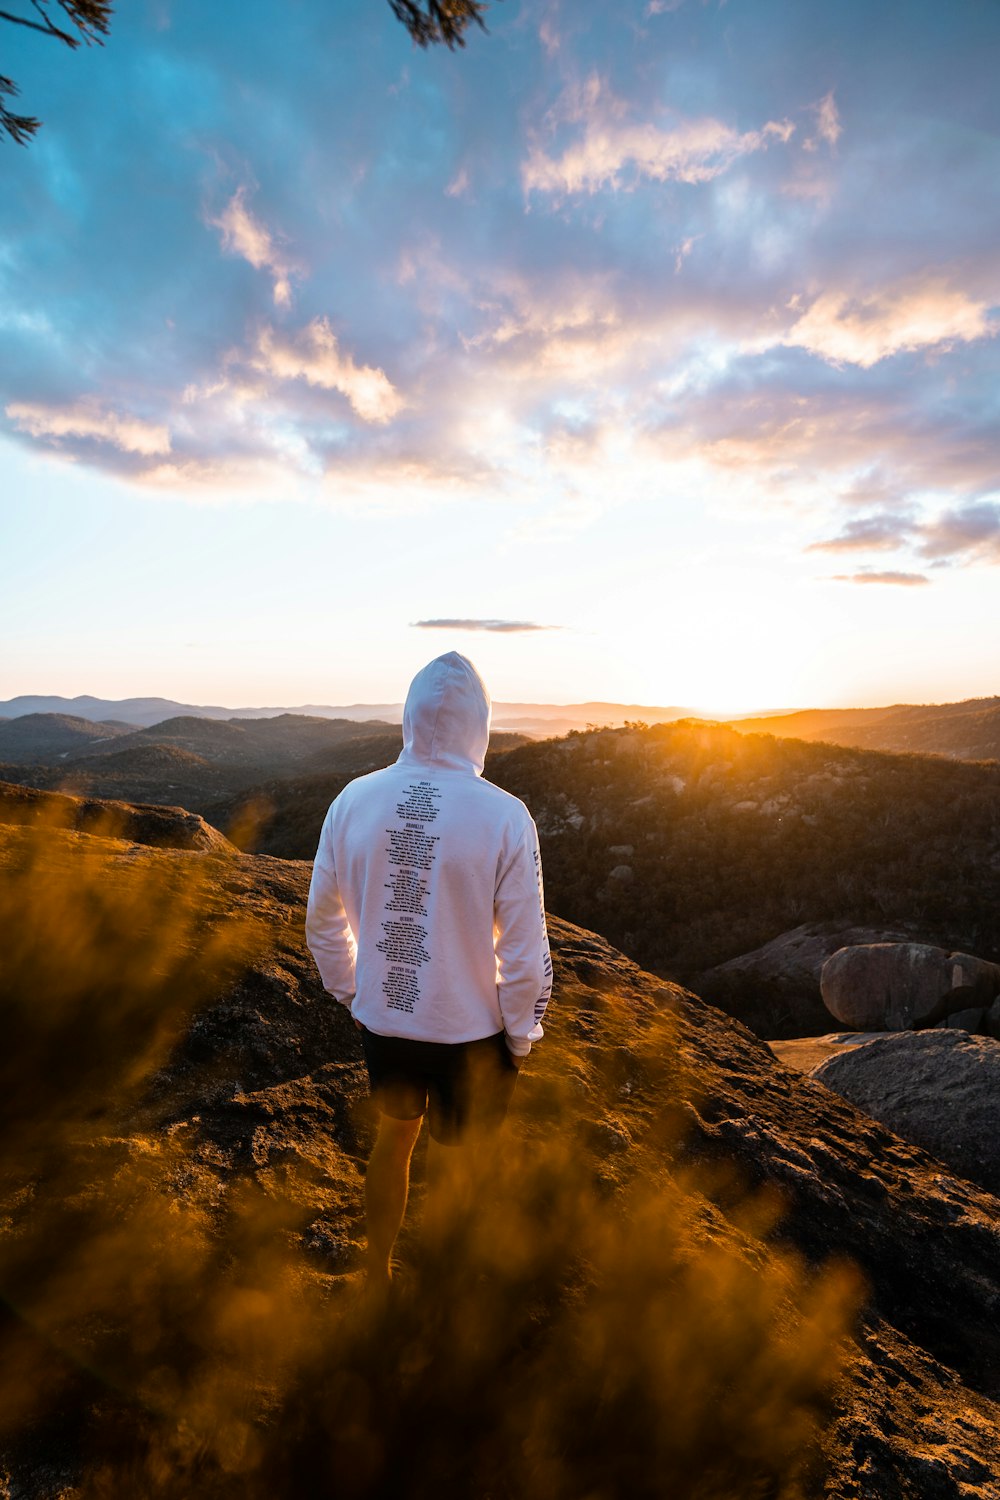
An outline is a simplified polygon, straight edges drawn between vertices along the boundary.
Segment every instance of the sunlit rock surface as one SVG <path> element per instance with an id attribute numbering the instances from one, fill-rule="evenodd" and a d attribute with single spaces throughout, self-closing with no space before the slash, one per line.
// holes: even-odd
<path id="1" fill-rule="evenodd" d="M 233 851 L 233 846 L 227 838 L 198 815 L 179 807 L 83 798 L 0 781 L 0 824 L 9 826 L 54 827 L 105 836 L 154 847 L 202 851 Z"/>

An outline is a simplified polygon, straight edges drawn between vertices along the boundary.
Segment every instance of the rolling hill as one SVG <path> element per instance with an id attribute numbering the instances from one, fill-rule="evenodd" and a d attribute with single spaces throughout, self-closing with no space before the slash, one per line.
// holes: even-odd
<path id="1" fill-rule="evenodd" d="M 899 705 L 887 708 L 843 710 L 806 710 L 791 714 L 729 721 L 731 727 L 745 733 L 763 733 L 862 748 L 944 755 L 952 758 L 978 760 L 1000 758 L 1000 698 L 988 698 L 941 705 Z"/>
<path id="2" fill-rule="evenodd" d="M 124 729 L 116 723 L 98 722 L 72 715 L 52 713 L 32 713 L 8 720 L 0 720 L 0 761 L 31 764 L 63 761 L 76 754 L 104 746 L 110 747 L 130 730 L 130 725 Z"/>
<path id="3" fill-rule="evenodd" d="M 29 728 L 16 742 L 36 746 L 34 759 L 21 761 L 0 756 L 0 778 L 44 790 L 62 790 L 72 795 L 180 805 L 228 824 L 234 820 L 242 827 L 259 822 L 263 811 L 281 804 L 316 807 L 317 831 L 327 805 L 346 780 L 394 761 L 402 746 L 401 727 L 380 723 L 283 714 L 271 718 L 218 720 L 178 716 L 151 727 L 105 736 L 81 719 L 68 722 L 88 726 L 79 736 L 56 715 L 32 715 Z M 290 778 L 304 778 L 311 790 L 304 801 L 300 790 L 290 789 L 284 797 L 277 788 Z M 503 751 L 525 742 L 524 735 L 494 734 L 493 745 Z M 6 730 L 26 721 L 14 720 L 0 726 L 0 747 Z"/>

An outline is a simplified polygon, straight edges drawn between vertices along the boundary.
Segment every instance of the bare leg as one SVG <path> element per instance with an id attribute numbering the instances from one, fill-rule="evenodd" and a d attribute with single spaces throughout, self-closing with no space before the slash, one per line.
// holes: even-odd
<path id="1" fill-rule="evenodd" d="M 378 1135 L 368 1163 L 366 1179 L 366 1204 L 368 1251 L 368 1277 L 370 1285 L 385 1285 L 391 1278 L 390 1256 L 405 1213 L 408 1195 L 410 1159 L 422 1124 L 422 1117 L 402 1122 L 380 1114 Z"/>

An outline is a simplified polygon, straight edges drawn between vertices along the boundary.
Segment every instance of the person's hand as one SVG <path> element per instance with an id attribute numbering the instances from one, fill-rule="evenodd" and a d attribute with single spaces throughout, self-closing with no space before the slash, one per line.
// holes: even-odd
<path id="1" fill-rule="evenodd" d="M 363 1030 L 363 1025 L 358 1019 L 354 1018 L 354 1023 L 355 1027 L 359 1030 Z"/>
<path id="2" fill-rule="evenodd" d="M 519 1072 L 522 1066 L 525 1061 L 525 1057 L 514 1053 L 508 1049 L 508 1062 L 515 1072 Z"/>

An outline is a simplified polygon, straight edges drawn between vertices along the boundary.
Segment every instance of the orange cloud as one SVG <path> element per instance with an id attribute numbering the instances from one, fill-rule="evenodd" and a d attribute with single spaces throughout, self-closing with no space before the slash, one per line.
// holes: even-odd
<path id="1" fill-rule="evenodd" d="M 58 440 L 65 437 L 88 438 L 111 444 L 124 452 L 150 457 L 169 453 L 171 446 L 169 431 L 165 425 L 148 423 L 138 418 L 102 409 L 95 403 L 83 401 L 69 407 L 61 408 L 25 403 L 10 403 L 5 407 L 6 414 L 21 430 L 35 437 L 46 437 Z"/>
<path id="2" fill-rule="evenodd" d="M 293 267 L 282 251 L 278 248 L 269 230 L 250 212 L 245 203 L 246 187 L 240 187 L 219 217 L 209 221 L 213 227 L 221 229 L 224 249 L 243 258 L 254 268 L 270 271 L 273 277 L 274 302 L 281 307 L 289 306 L 291 301 L 290 275 Z"/>
<path id="3" fill-rule="evenodd" d="M 876 584 L 907 587 L 927 585 L 931 582 L 925 575 L 896 571 L 870 572 L 864 571 L 850 575 L 833 575 L 833 580 L 859 584 Z"/>
<path id="4" fill-rule="evenodd" d="M 315 318 L 294 338 L 284 339 L 268 326 L 258 335 L 257 350 L 250 360 L 255 368 L 280 380 L 304 380 L 312 386 L 336 391 L 345 396 L 359 417 L 368 423 L 384 424 L 392 420 L 405 406 L 405 402 L 381 368 L 357 365 L 351 356 L 341 351 L 338 340 L 326 318 Z"/>
<path id="5" fill-rule="evenodd" d="M 968 342 L 994 334 L 999 324 L 989 315 L 990 302 L 949 285 L 942 276 L 931 275 L 857 297 L 835 289 L 820 294 L 782 340 L 787 346 L 802 347 L 835 364 L 853 364 L 866 369 L 894 354 L 958 342 Z"/>

